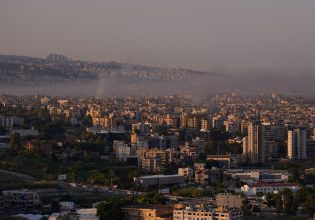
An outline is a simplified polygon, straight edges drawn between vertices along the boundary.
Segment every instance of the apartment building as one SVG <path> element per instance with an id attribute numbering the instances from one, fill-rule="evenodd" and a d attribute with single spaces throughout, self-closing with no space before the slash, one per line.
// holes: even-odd
<path id="1" fill-rule="evenodd" d="M 7 128 L 5 129 L 10 129 L 17 126 L 21 126 L 24 122 L 25 121 L 21 118 L 15 117 L 9 117 L 1 116 L 0 114 L 0 127 Z"/>
<path id="2" fill-rule="evenodd" d="M 241 209 L 242 203 L 242 202 L 244 198 L 239 195 L 233 195 L 229 193 L 219 193 L 216 197 L 216 202 L 217 206 L 222 207 L 232 208 L 236 208 Z"/>
<path id="3" fill-rule="evenodd" d="M 306 131 L 305 129 L 297 128 L 298 129 L 290 130 L 288 132 L 288 140 L 287 147 L 288 157 L 289 159 L 300 160 L 307 159 L 307 144 Z"/>
<path id="4" fill-rule="evenodd" d="M 272 183 L 258 182 L 260 183 L 251 184 L 247 185 L 247 184 L 241 187 L 241 191 L 247 196 L 254 196 L 258 193 L 269 194 L 276 193 L 284 189 L 288 189 L 294 192 L 298 191 L 300 188 L 297 184 L 293 183 Z"/>
<path id="5" fill-rule="evenodd" d="M 207 220 L 241 220 L 243 215 L 242 216 L 242 211 L 239 209 L 230 209 L 223 207 L 221 207 L 214 209 L 201 205 L 199 206 L 188 206 L 182 209 L 175 209 L 173 212 L 173 220 L 187 220 L 185 219 L 194 220 L 202 220 L 200 219 Z"/>
<path id="6" fill-rule="evenodd" d="M 138 150 L 137 153 L 139 160 L 139 166 L 141 166 L 141 168 L 148 171 L 157 172 L 170 161 L 173 160 L 169 157 L 171 157 L 170 151 L 165 150 L 156 148 L 149 149 L 145 148 L 142 148 Z"/>
<path id="7" fill-rule="evenodd" d="M 203 185 L 207 184 L 209 180 L 209 171 L 205 168 L 205 164 L 203 163 L 195 163 L 194 166 L 194 170 L 195 182 Z"/>
<path id="8" fill-rule="evenodd" d="M 173 210 L 173 206 L 171 205 L 146 205 L 144 206 L 130 206 L 124 207 L 123 206 L 122 211 L 124 215 L 123 219 L 126 220 L 172 220 Z"/>
<path id="9" fill-rule="evenodd" d="M 185 178 L 189 180 L 193 179 L 194 175 L 194 171 L 193 169 L 189 167 L 184 167 L 186 168 L 178 168 L 178 175 L 184 176 Z"/>
<path id="10" fill-rule="evenodd" d="M 37 193 L 37 192 L 24 189 L 20 190 L 11 190 L 3 191 L 2 193 L 5 203 L 4 203 L 7 208 L 14 209 L 28 209 L 33 208 L 40 204 L 40 199 L 38 194 Z"/>
<path id="11" fill-rule="evenodd" d="M 264 163 L 266 158 L 265 157 L 266 150 L 265 141 L 265 129 L 263 125 L 254 123 L 251 123 L 249 127 L 248 128 L 248 137 L 243 139 L 243 151 L 245 162 L 247 162 L 253 164 L 260 163 Z"/>
<path id="12" fill-rule="evenodd" d="M 79 215 L 79 220 L 97 220 L 101 219 L 97 216 L 97 209 L 95 208 L 88 208 L 86 209 L 81 209 L 77 210 L 77 214 Z"/>

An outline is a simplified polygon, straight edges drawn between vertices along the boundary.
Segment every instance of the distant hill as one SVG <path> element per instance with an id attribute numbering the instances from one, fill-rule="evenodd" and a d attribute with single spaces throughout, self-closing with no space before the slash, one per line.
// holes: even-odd
<path id="1" fill-rule="evenodd" d="M 66 83 L 68 84 L 74 82 L 87 83 L 96 82 L 100 80 L 109 79 L 135 81 L 141 81 L 145 80 L 154 81 L 188 81 L 201 78 L 206 74 L 204 72 L 178 68 L 165 68 L 145 66 L 141 65 L 115 62 L 95 62 L 76 60 L 57 54 L 51 54 L 45 59 L 36 58 L 26 56 L 0 55 L 0 84 L 13 85 L 43 85 L 55 83 L 61 84 Z"/>

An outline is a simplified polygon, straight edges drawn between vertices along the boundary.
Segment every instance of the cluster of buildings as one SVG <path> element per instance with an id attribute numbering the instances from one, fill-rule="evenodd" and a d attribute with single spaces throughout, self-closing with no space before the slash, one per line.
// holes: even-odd
<path id="1" fill-rule="evenodd" d="M 0 114 L 0 127 L 7 129 L 10 129 L 14 127 L 18 127 L 22 125 L 24 121 L 22 118 L 17 117 L 13 117 L 1 116 Z"/>
<path id="2" fill-rule="evenodd" d="M 305 160 L 314 157 L 314 141 L 313 137 L 307 136 L 307 129 L 301 127 L 297 128 L 286 128 L 282 125 L 266 125 L 262 123 L 251 123 L 248 127 L 248 135 L 243 138 L 243 151 L 244 161 L 251 164 L 264 163 L 269 160 L 273 160 L 278 159 L 282 156 L 288 159 L 293 160 Z M 279 151 L 283 151 L 280 156 Z"/>
<path id="3" fill-rule="evenodd" d="M 124 214 L 124 219 L 136 220 L 140 219 L 147 220 L 153 220 L 157 219 L 162 220 L 184 220 L 188 219 L 193 220 L 202 220 L 239 220 L 243 219 L 243 214 L 239 206 L 242 202 L 242 198 L 238 197 L 234 197 L 231 195 L 221 195 L 217 200 L 219 204 L 230 204 L 227 206 L 215 206 L 204 203 L 192 204 L 157 205 L 133 205 L 121 208 Z"/>
<path id="4" fill-rule="evenodd" d="M 284 189 L 288 189 L 296 193 L 300 188 L 298 184 L 290 182 L 290 175 L 286 170 L 258 169 L 249 167 L 259 167 L 270 162 L 286 160 L 301 161 L 311 159 L 315 156 L 315 107 L 312 101 L 307 98 L 283 96 L 275 94 L 247 97 L 235 94 L 215 96 L 199 104 L 193 104 L 186 96 L 146 97 L 107 98 L 99 99 L 94 98 L 40 97 L 22 97 L 0 96 L 0 103 L 4 106 L 21 106 L 28 109 L 44 109 L 53 119 L 69 119 L 72 123 L 73 129 L 77 127 L 94 137 L 97 137 L 104 146 L 100 152 L 93 152 L 102 159 L 113 159 L 123 164 L 135 164 L 149 175 L 136 177 L 134 182 L 145 187 L 159 188 L 176 184 L 184 187 L 187 182 L 189 186 L 208 187 L 222 182 L 225 191 L 232 190 L 248 197 L 278 192 Z M 240 219 L 242 215 L 239 209 L 240 200 L 230 195 L 228 202 L 224 202 L 216 207 L 191 204 L 182 207 L 176 206 L 171 209 L 162 206 L 158 207 L 126 207 L 122 210 L 129 219 Z M 48 156 L 54 155 L 58 158 L 66 158 L 71 160 L 71 155 L 63 155 L 63 141 L 72 144 L 83 144 L 89 141 L 80 135 L 63 140 L 40 140 L 40 132 L 34 128 L 25 129 L 23 118 L 0 116 L 0 125 L 11 132 L 18 133 L 23 137 L 28 137 L 25 143 L 25 149 L 39 151 Z M 69 149 L 67 154 L 81 153 L 78 149 Z M 163 174 L 167 167 L 173 174 L 169 175 Z M 7 201 L 8 196 L 4 196 L 1 201 Z M 242 186 L 236 186 L 238 182 L 242 182 Z"/>
<path id="5" fill-rule="evenodd" d="M 31 210 L 39 206 L 41 203 L 39 196 L 37 192 L 25 189 L 21 189 L 23 190 L 8 190 L 2 191 L 1 195 L 0 196 L 0 210 L 4 211 L 5 212 L 11 210 L 19 210 L 24 211 Z"/>

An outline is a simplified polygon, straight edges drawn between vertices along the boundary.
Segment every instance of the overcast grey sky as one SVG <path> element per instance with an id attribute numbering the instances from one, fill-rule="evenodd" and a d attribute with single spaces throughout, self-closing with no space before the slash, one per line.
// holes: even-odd
<path id="1" fill-rule="evenodd" d="M 208 70 L 217 67 L 263 67 L 267 68 L 278 67 L 315 67 L 315 0 L 153 0 L 6 0 L 0 0 L 0 54 L 14 54 L 44 57 L 49 53 L 54 52 L 86 60 L 111 60 L 161 66 L 182 67 L 203 70 Z"/>

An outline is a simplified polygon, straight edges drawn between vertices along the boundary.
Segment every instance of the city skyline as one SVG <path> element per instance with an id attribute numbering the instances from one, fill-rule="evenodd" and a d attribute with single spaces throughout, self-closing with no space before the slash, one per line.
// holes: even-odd
<path id="1" fill-rule="evenodd" d="M 186 0 L 53 0 L 1 0 L 0 5 L 0 220 L 252 220 L 262 219 L 279 220 L 315 220 L 315 1 L 299 0 L 200 0 L 196 1 Z"/>

